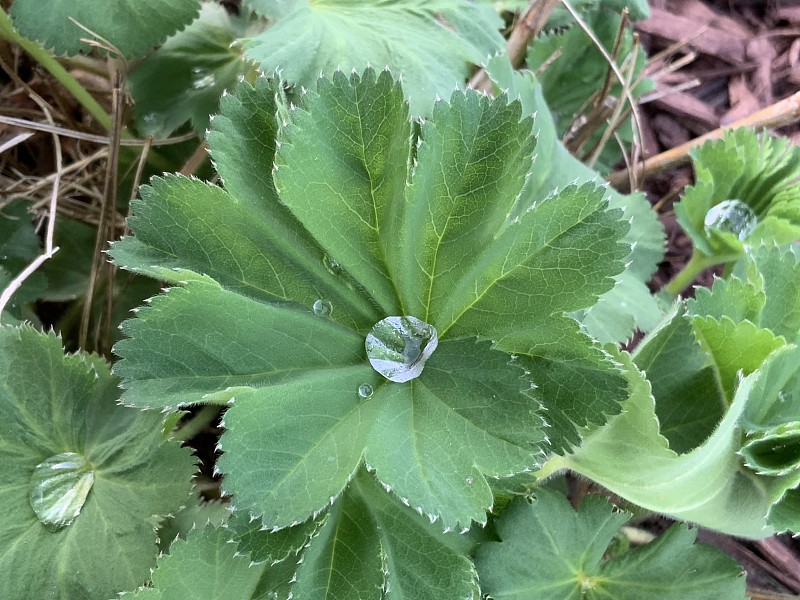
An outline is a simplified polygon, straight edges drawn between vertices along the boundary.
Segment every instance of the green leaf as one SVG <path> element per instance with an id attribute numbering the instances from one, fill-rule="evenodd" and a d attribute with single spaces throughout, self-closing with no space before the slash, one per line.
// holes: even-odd
<path id="1" fill-rule="evenodd" d="M 276 187 L 281 199 L 336 262 L 348 266 L 347 271 L 373 296 L 386 316 L 401 313 L 387 263 L 389 241 L 387 231 L 393 225 L 398 209 L 394 200 L 403 196 L 409 164 L 411 125 L 400 85 L 385 71 L 379 78 L 370 69 L 362 79 L 350 81 L 341 73 L 336 73 L 331 81 L 320 80 L 319 94 L 309 93 L 303 110 L 295 110 L 281 137 L 282 146 L 276 157 Z M 319 208 L 324 197 L 324 211 Z"/>
<path id="2" fill-rule="evenodd" d="M 726 317 L 736 323 L 746 320 L 752 323 L 760 323 L 767 296 L 761 285 L 755 285 L 749 281 L 743 280 L 736 277 L 731 277 L 727 279 L 715 279 L 711 289 L 700 287 L 695 288 L 695 296 L 687 301 L 687 309 L 689 314 L 712 318 L 719 320 Z"/>
<path id="3" fill-rule="evenodd" d="M 321 74 L 331 76 L 337 69 L 360 72 L 371 65 L 377 68 L 388 67 L 402 77 L 413 115 L 429 114 L 437 96 L 449 97 L 454 88 L 461 85 L 469 74 L 471 64 L 481 64 L 491 55 L 503 50 L 504 43 L 499 31 L 503 24 L 491 7 L 465 0 L 390 0 L 367 0 L 359 2 L 348 0 L 296 0 L 288 8 L 285 1 L 255 0 L 249 3 L 260 13 L 279 19 L 262 34 L 244 41 L 246 57 L 260 64 L 262 71 L 269 73 L 277 71 L 291 84 L 312 88 Z"/>
<path id="4" fill-rule="evenodd" d="M 747 263 L 752 274 L 750 278 L 762 283 L 766 297 L 764 307 L 760 314 L 758 322 L 762 327 L 767 328 L 790 341 L 797 341 L 800 330 L 800 254 L 795 244 L 785 248 L 772 247 L 763 245 L 748 251 Z"/>
<path id="5" fill-rule="evenodd" d="M 684 316 L 684 308 L 677 303 L 664 319 L 662 325 L 643 340 L 636 350 L 633 359 L 637 367 L 647 374 L 655 401 L 655 412 L 661 426 L 660 433 L 669 440 L 670 448 L 679 453 L 688 452 L 702 443 L 710 434 L 722 418 L 728 405 L 728 401 L 720 385 L 713 365 L 695 337 L 691 322 Z"/>
<path id="6" fill-rule="evenodd" d="M 34 230 L 27 202 L 23 200 L 15 200 L 3 208 L 0 214 L 0 269 L 7 274 L 7 280 L 0 283 L 0 292 L 4 289 L 7 284 L 23 270 L 42 252 L 40 241 Z M 43 295 L 47 289 L 48 283 L 46 277 L 40 272 L 34 272 L 24 283 L 12 298 L 12 305 L 7 306 L 15 316 L 20 317 L 21 312 L 19 308 L 22 304 L 30 303 Z"/>
<path id="7" fill-rule="evenodd" d="M 144 588 L 135 593 L 136 598 L 142 597 L 169 600 L 192 600 L 198 598 L 210 600 L 267 600 L 288 597 L 290 580 L 296 567 L 295 560 L 275 565 L 265 562 L 254 562 L 250 553 L 240 547 L 233 531 L 225 527 L 206 526 L 190 532 L 186 539 L 179 539 L 171 545 L 169 554 L 160 558 L 157 567 L 152 575 L 152 588 Z M 261 531 L 260 546 L 267 547 L 270 543 L 270 534 Z M 234 517 L 233 520 L 240 520 L 244 517 Z"/>
<path id="8" fill-rule="evenodd" d="M 748 128 L 741 128 L 727 132 L 722 139 L 705 143 L 691 153 L 696 174 L 696 183 L 686 189 L 683 200 L 674 207 L 679 222 L 691 239 L 697 251 L 719 262 L 734 261 L 743 254 L 745 244 L 756 245 L 760 242 L 788 243 L 800 238 L 800 185 L 796 182 L 800 173 L 800 150 L 787 140 L 756 133 Z M 732 201 L 737 201 L 738 216 L 725 217 L 732 214 Z M 752 221 L 748 226 L 743 225 L 745 220 Z M 748 220 L 741 216 L 748 213 Z"/>
<path id="9" fill-rule="evenodd" d="M 54 245 L 61 249 L 43 265 L 43 271 L 46 275 L 49 285 L 42 298 L 48 301 L 57 302 L 63 302 L 76 299 L 85 293 L 90 275 L 93 253 L 97 232 L 96 228 L 81 222 L 65 218 L 59 218 L 55 228 Z"/>
<path id="10" fill-rule="evenodd" d="M 785 482 L 757 477 L 743 466 L 738 453 L 742 444 L 741 418 L 747 406 L 760 406 L 767 396 L 773 379 L 769 373 L 770 366 L 786 360 L 787 355 L 800 356 L 796 348 L 784 346 L 773 353 L 759 370 L 740 379 L 732 403 L 714 432 L 701 444 L 689 452 L 677 455 L 660 434 L 649 383 L 627 358 L 622 356 L 630 386 L 630 398 L 623 403 L 623 412 L 609 420 L 606 426 L 587 432 L 580 446 L 572 454 L 551 459 L 537 475 L 545 476 L 564 468 L 568 468 L 594 480 L 618 495 L 645 508 L 738 536 L 758 538 L 772 535 L 773 529 L 764 517 L 785 491 Z"/>
<path id="11" fill-rule="evenodd" d="M 342 496 L 333 504 L 322 528 L 304 553 L 293 589 L 293 597 L 326 600 L 349 600 L 353 598 L 401 600 L 438 600 L 444 598 L 465 598 L 476 600 L 480 597 L 476 574 L 470 560 L 465 556 L 464 537 L 453 533 L 441 534 L 440 528 L 401 504 L 394 496 L 384 492 L 370 475 L 361 471 Z"/>
<path id="12" fill-rule="evenodd" d="M 0 417 L 5 425 L 0 436 L 0 457 L 4 465 L 4 478 L 0 490 L 2 513 L 0 532 L 0 565 L 6 574 L 0 583 L 0 596 L 10 598 L 101 598 L 142 584 L 157 556 L 153 516 L 177 510 L 188 498 L 193 463 L 188 453 L 172 443 L 161 443 L 161 415 L 122 408 L 117 405 L 117 383 L 101 360 L 85 355 L 64 356 L 59 340 L 53 335 L 43 335 L 28 327 L 17 328 L 1 327 L 0 336 Z M 44 465 L 60 467 L 50 473 L 63 473 L 60 480 L 42 472 Z M 76 465 L 76 479 L 68 474 L 70 464 Z M 55 517 L 59 503 L 65 511 Z"/>
<path id="13" fill-rule="evenodd" d="M 124 358 L 114 368 L 126 380 L 123 402 L 143 408 L 168 407 L 205 402 L 225 403 L 240 391 L 288 380 L 301 380 L 316 370 L 327 372 L 332 368 L 359 364 L 362 373 L 369 374 L 369 366 L 363 359 L 363 340 L 354 332 L 313 314 L 310 307 L 267 304 L 222 288 L 212 279 L 189 281 L 184 287 L 172 288 L 167 295 L 154 298 L 149 306 L 139 310 L 139 318 L 125 322 L 122 329 L 130 338 L 115 345 L 115 352 Z"/>
<path id="14" fill-rule="evenodd" d="M 542 438 L 535 413 L 538 404 L 520 392 L 522 371 L 506 365 L 508 357 L 469 340 L 442 341 L 420 377 L 403 386 L 381 381 L 370 367 L 359 363 L 239 395 L 224 420 L 229 432 L 222 437 L 220 469 L 227 474 L 225 486 L 236 494 L 238 504 L 262 516 L 266 525 L 286 526 L 322 509 L 334 497 L 338 496 L 364 459 L 380 480 L 408 503 L 450 527 L 468 526 L 471 520 L 483 522 L 493 499 L 484 475 L 502 477 L 530 468 L 537 462 L 537 444 Z M 358 395 L 358 388 L 365 383 L 375 390 L 367 400 Z M 303 422 L 303 438 L 291 434 Z M 262 456 L 274 457 L 269 463 L 258 459 Z"/>
<path id="15" fill-rule="evenodd" d="M 88 50 L 89 46 L 81 42 L 81 38 L 92 38 L 91 34 L 79 27 L 75 22 L 108 41 L 126 57 L 141 56 L 150 48 L 162 42 L 171 34 L 189 24 L 198 13 L 198 0 L 117 0 L 113 3 L 102 0 L 92 0 L 77 2 L 70 0 L 15 0 L 10 11 L 15 27 L 25 36 L 39 41 L 58 55 L 65 54 L 73 55 Z"/>
<path id="16" fill-rule="evenodd" d="M 697 316 L 692 319 L 696 336 L 705 352 L 709 355 L 722 388 L 729 402 L 732 397 L 740 373 L 749 374 L 756 370 L 773 351 L 785 344 L 785 339 L 775 336 L 770 330 L 760 329 L 747 320 L 737 323 L 726 316 L 719 320 L 709 317 L 701 317 Z"/>
<path id="17" fill-rule="evenodd" d="M 153 180 L 130 222 L 136 236 L 117 243 L 110 253 L 121 265 L 183 285 L 156 299 L 122 328 L 130 338 L 116 345 L 127 404 L 154 408 L 206 402 L 229 403 L 219 465 L 238 504 L 271 526 L 286 527 L 324 509 L 364 464 L 409 504 L 451 528 L 484 521 L 494 499 L 485 477 L 506 477 L 538 466 L 544 440 L 539 405 L 559 424 L 548 432 L 555 446 L 576 435 L 575 423 L 601 422 L 618 408 L 626 386 L 615 363 L 563 312 L 584 309 L 611 287 L 629 249 L 618 241 L 628 228 L 593 185 L 575 186 L 519 215 L 511 214 L 531 163 L 530 121 L 505 100 L 458 92 L 433 110 L 433 120 L 418 132 L 411 124 L 402 91 L 389 74 L 366 71 L 363 76 L 336 75 L 302 97 L 302 106 L 285 112 L 276 143 L 276 90 L 271 84 L 240 85 L 236 96 L 226 99 L 209 142 L 226 190 L 177 176 Z M 417 377 L 400 384 L 383 379 L 368 360 L 364 339 L 378 320 L 402 316 L 428 320 L 438 331 L 438 346 Z M 425 269 L 432 269 L 431 293 L 416 288 Z M 428 236 L 422 245 L 409 242 L 418 232 Z M 271 177 L 276 145 L 276 188 Z M 407 265 L 408 246 L 418 250 Z"/>
<path id="18" fill-rule="evenodd" d="M 135 67 L 128 77 L 135 102 L 137 128 L 144 135 L 152 135 L 157 138 L 166 137 L 189 120 L 194 131 L 202 135 L 208 127 L 210 114 L 218 111 L 220 95 L 227 89 L 232 89 L 248 67 L 241 55 L 241 50 L 232 43 L 246 33 L 247 23 L 244 19 L 230 16 L 222 5 L 205 1 L 201 6 L 199 17 L 187 27 L 168 39 L 158 50 Z"/>
<path id="19" fill-rule="evenodd" d="M 649 203 L 642 194 L 624 196 L 606 187 L 605 196 L 610 206 L 624 210 L 624 218 L 632 224 L 624 240 L 631 248 L 628 268 L 614 279 L 618 282 L 613 289 L 605 293 L 593 307 L 574 313 L 583 323 L 591 335 L 603 342 L 623 342 L 629 338 L 637 328 L 647 332 L 659 322 L 660 308 L 645 285 L 663 257 L 664 247 L 664 231 Z M 530 207 L 555 196 L 556 192 L 576 183 L 599 182 L 598 174 L 569 154 L 556 132 L 556 126 L 544 98 L 541 84 L 530 73 L 514 71 L 506 56 L 493 58 L 488 64 L 487 70 L 495 83 L 509 94 L 509 98 L 521 100 L 524 115 L 536 115 L 533 128 L 537 139 L 536 154 L 532 172 L 513 211 L 518 216 Z"/>
<path id="20" fill-rule="evenodd" d="M 734 560 L 712 547 L 693 544 L 697 533 L 683 525 L 675 525 L 653 542 L 607 559 L 603 558 L 618 529 L 631 515 L 617 511 L 604 499 L 595 495 L 585 498 L 576 514 L 563 496 L 550 490 L 538 489 L 534 504 L 523 499 L 515 501 L 500 517 L 496 527 L 502 542 L 488 542 L 477 551 L 476 563 L 484 590 L 496 599 L 531 600 L 567 600 L 611 598 L 618 600 L 638 600 L 649 597 L 665 600 L 745 599 L 745 577 Z"/>

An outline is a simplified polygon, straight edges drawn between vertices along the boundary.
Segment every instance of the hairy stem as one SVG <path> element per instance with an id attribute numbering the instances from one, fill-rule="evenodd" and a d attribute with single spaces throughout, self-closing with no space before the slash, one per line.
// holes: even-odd
<path id="1" fill-rule="evenodd" d="M 704 270 L 718 263 L 719 261 L 707 256 L 695 249 L 690 259 L 684 267 L 664 288 L 671 297 L 675 298 Z"/>

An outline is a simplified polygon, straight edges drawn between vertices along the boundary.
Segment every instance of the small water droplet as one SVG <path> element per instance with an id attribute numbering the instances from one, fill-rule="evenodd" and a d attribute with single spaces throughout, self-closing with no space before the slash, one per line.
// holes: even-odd
<path id="1" fill-rule="evenodd" d="M 56 531 L 71 524 L 79 514 L 93 485 L 93 472 L 89 464 L 82 455 L 72 452 L 67 452 L 52 456 L 35 467 L 30 481 L 29 500 L 34 511 L 41 522 L 51 531 Z"/>
<path id="2" fill-rule="evenodd" d="M 426 362 L 438 345 L 438 334 L 434 327 L 412 316 L 393 316 L 383 319 L 375 324 L 367 336 L 365 345 L 369 362 L 376 371 L 391 381 L 401 383 L 416 378 L 421 374 Z"/>
<path id="3" fill-rule="evenodd" d="M 328 456 L 327 459 L 328 462 L 333 462 L 335 461 L 335 457 L 333 456 Z"/>
<path id="4" fill-rule="evenodd" d="M 780 391 L 778 394 L 778 402 L 779 402 L 783 403 L 787 401 L 787 397 L 785 392 L 784 391 Z"/>
<path id="5" fill-rule="evenodd" d="M 328 271 L 332 274 L 337 276 L 341 274 L 342 268 L 340 264 L 334 259 L 327 255 L 323 255 L 323 264 Z"/>
<path id="6" fill-rule="evenodd" d="M 705 233 L 710 236 L 714 231 L 733 234 L 741 241 L 746 239 L 757 225 L 758 220 L 756 214 L 747 204 L 740 200 L 734 199 L 724 201 L 712 207 L 707 213 L 704 219 L 704 225 Z"/>
<path id="7" fill-rule="evenodd" d="M 475 482 L 474 481 L 473 477 L 469 476 L 467 476 L 465 482 L 466 480 L 467 485 L 471 485 Z"/>
<path id="8" fill-rule="evenodd" d="M 216 79 L 214 75 L 206 72 L 206 71 L 199 67 L 192 68 L 192 88 L 196 90 L 206 89 L 215 85 Z"/>
<path id="9" fill-rule="evenodd" d="M 332 313 L 333 307 L 331 302 L 327 300 L 321 299 L 317 299 L 314 303 L 312 308 L 314 313 L 319 316 L 328 316 Z"/>
<path id="10" fill-rule="evenodd" d="M 358 389 L 358 393 L 360 397 L 366 399 L 370 398 L 373 394 L 373 389 L 371 385 L 367 384 L 362 384 Z"/>

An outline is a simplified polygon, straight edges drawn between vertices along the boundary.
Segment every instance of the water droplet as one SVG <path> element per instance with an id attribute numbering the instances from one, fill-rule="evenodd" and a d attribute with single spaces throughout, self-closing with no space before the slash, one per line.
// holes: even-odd
<path id="1" fill-rule="evenodd" d="M 323 255 L 323 264 L 328 271 L 332 274 L 337 276 L 341 274 L 342 270 L 340 263 L 339 263 L 328 255 Z"/>
<path id="2" fill-rule="evenodd" d="M 72 452 L 67 452 L 52 456 L 35 467 L 31 478 L 29 490 L 29 500 L 35 513 L 44 526 L 52 531 L 56 531 L 71 524 L 79 514 L 93 485 L 93 472 L 89 464 L 82 455 Z"/>
<path id="3" fill-rule="evenodd" d="M 362 384 L 358 389 L 358 393 L 360 397 L 366 399 L 370 398 L 373 394 L 373 389 L 371 385 L 367 384 Z"/>
<path id="4" fill-rule="evenodd" d="M 328 316 L 332 313 L 333 307 L 331 302 L 327 300 L 321 299 L 317 299 L 314 303 L 312 308 L 314 313 L 319 316 Z"/>
<path id="5" fill-rule="evenodd" d="M 438 345 L 438 334 L 434 327 L 412 316 L 392 316 L 384 319 L 375 324 L 367 336 L 365 345 L 369 362 L 376 371 L 391 381 L 401 383 L 416 378 L 421 374 L 426 362 Z"/>
<path id="6" fill-rule="evenodd" d="M 758 221 L 755 212 L 741 200 L 734 199 L 724 201 L 712 207 L 707 213 L 704 219 L 704 227 L 706 234 L 710 236 L 713 231 L 733 234 L 741 241 L 748 237 L 756 226 Z"/>
<path id="7" fill-rule="evenodd" d="M 192 69 L 192 88 L 196 90 L 205 89 L 214 86 L 216 82 L 215 75 L 208 73 L 201 68 L 196 67 Z"/>
<path id="8" fill-rule="evenodd" d="M 469 476 L 465 480 L 468 485 L 472 485 L 474 482 L 474 481 L 473 477 Z"/>

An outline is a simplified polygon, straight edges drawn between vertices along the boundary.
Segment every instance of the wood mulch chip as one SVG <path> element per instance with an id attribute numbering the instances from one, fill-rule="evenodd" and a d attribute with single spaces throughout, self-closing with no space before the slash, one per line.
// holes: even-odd
<path id="1" fill-rule="evenodd" d="M 654 74 L 681 59 L 687 62 L 686 66 L 658 77 L 658 88 L 641 107 L 643 155 L 649 157 L 753 113 L 800 90 L 800 0 L 650 0 L 652 16 L 647 20 L 636 24 L 642 42 L 651 57 L 664 50 L 679 48 L 650 69 Z M 800 598 L 800 542 L 786 535 L 758 542 L 739 540 L 702 530 L 700 540 L 717 546 L 737 559 L 747 572 L 749 590 L 757 599 Z M 681 269 L 691 255 L 691 244 L 676 222 L 673 207 L 683 187 L 693 181 L 692 167 L 685 166 L 651 177 L 643 188 L 657 207 L 668 237 L 666 257 L 650 284 L 653 289 L 659 289 Z M 800 144 L 800 125 L 790 125 L 776 132 Z M 709 286 L 715 273 L 711 271 L 700 276 L 695 283 Z"/>

